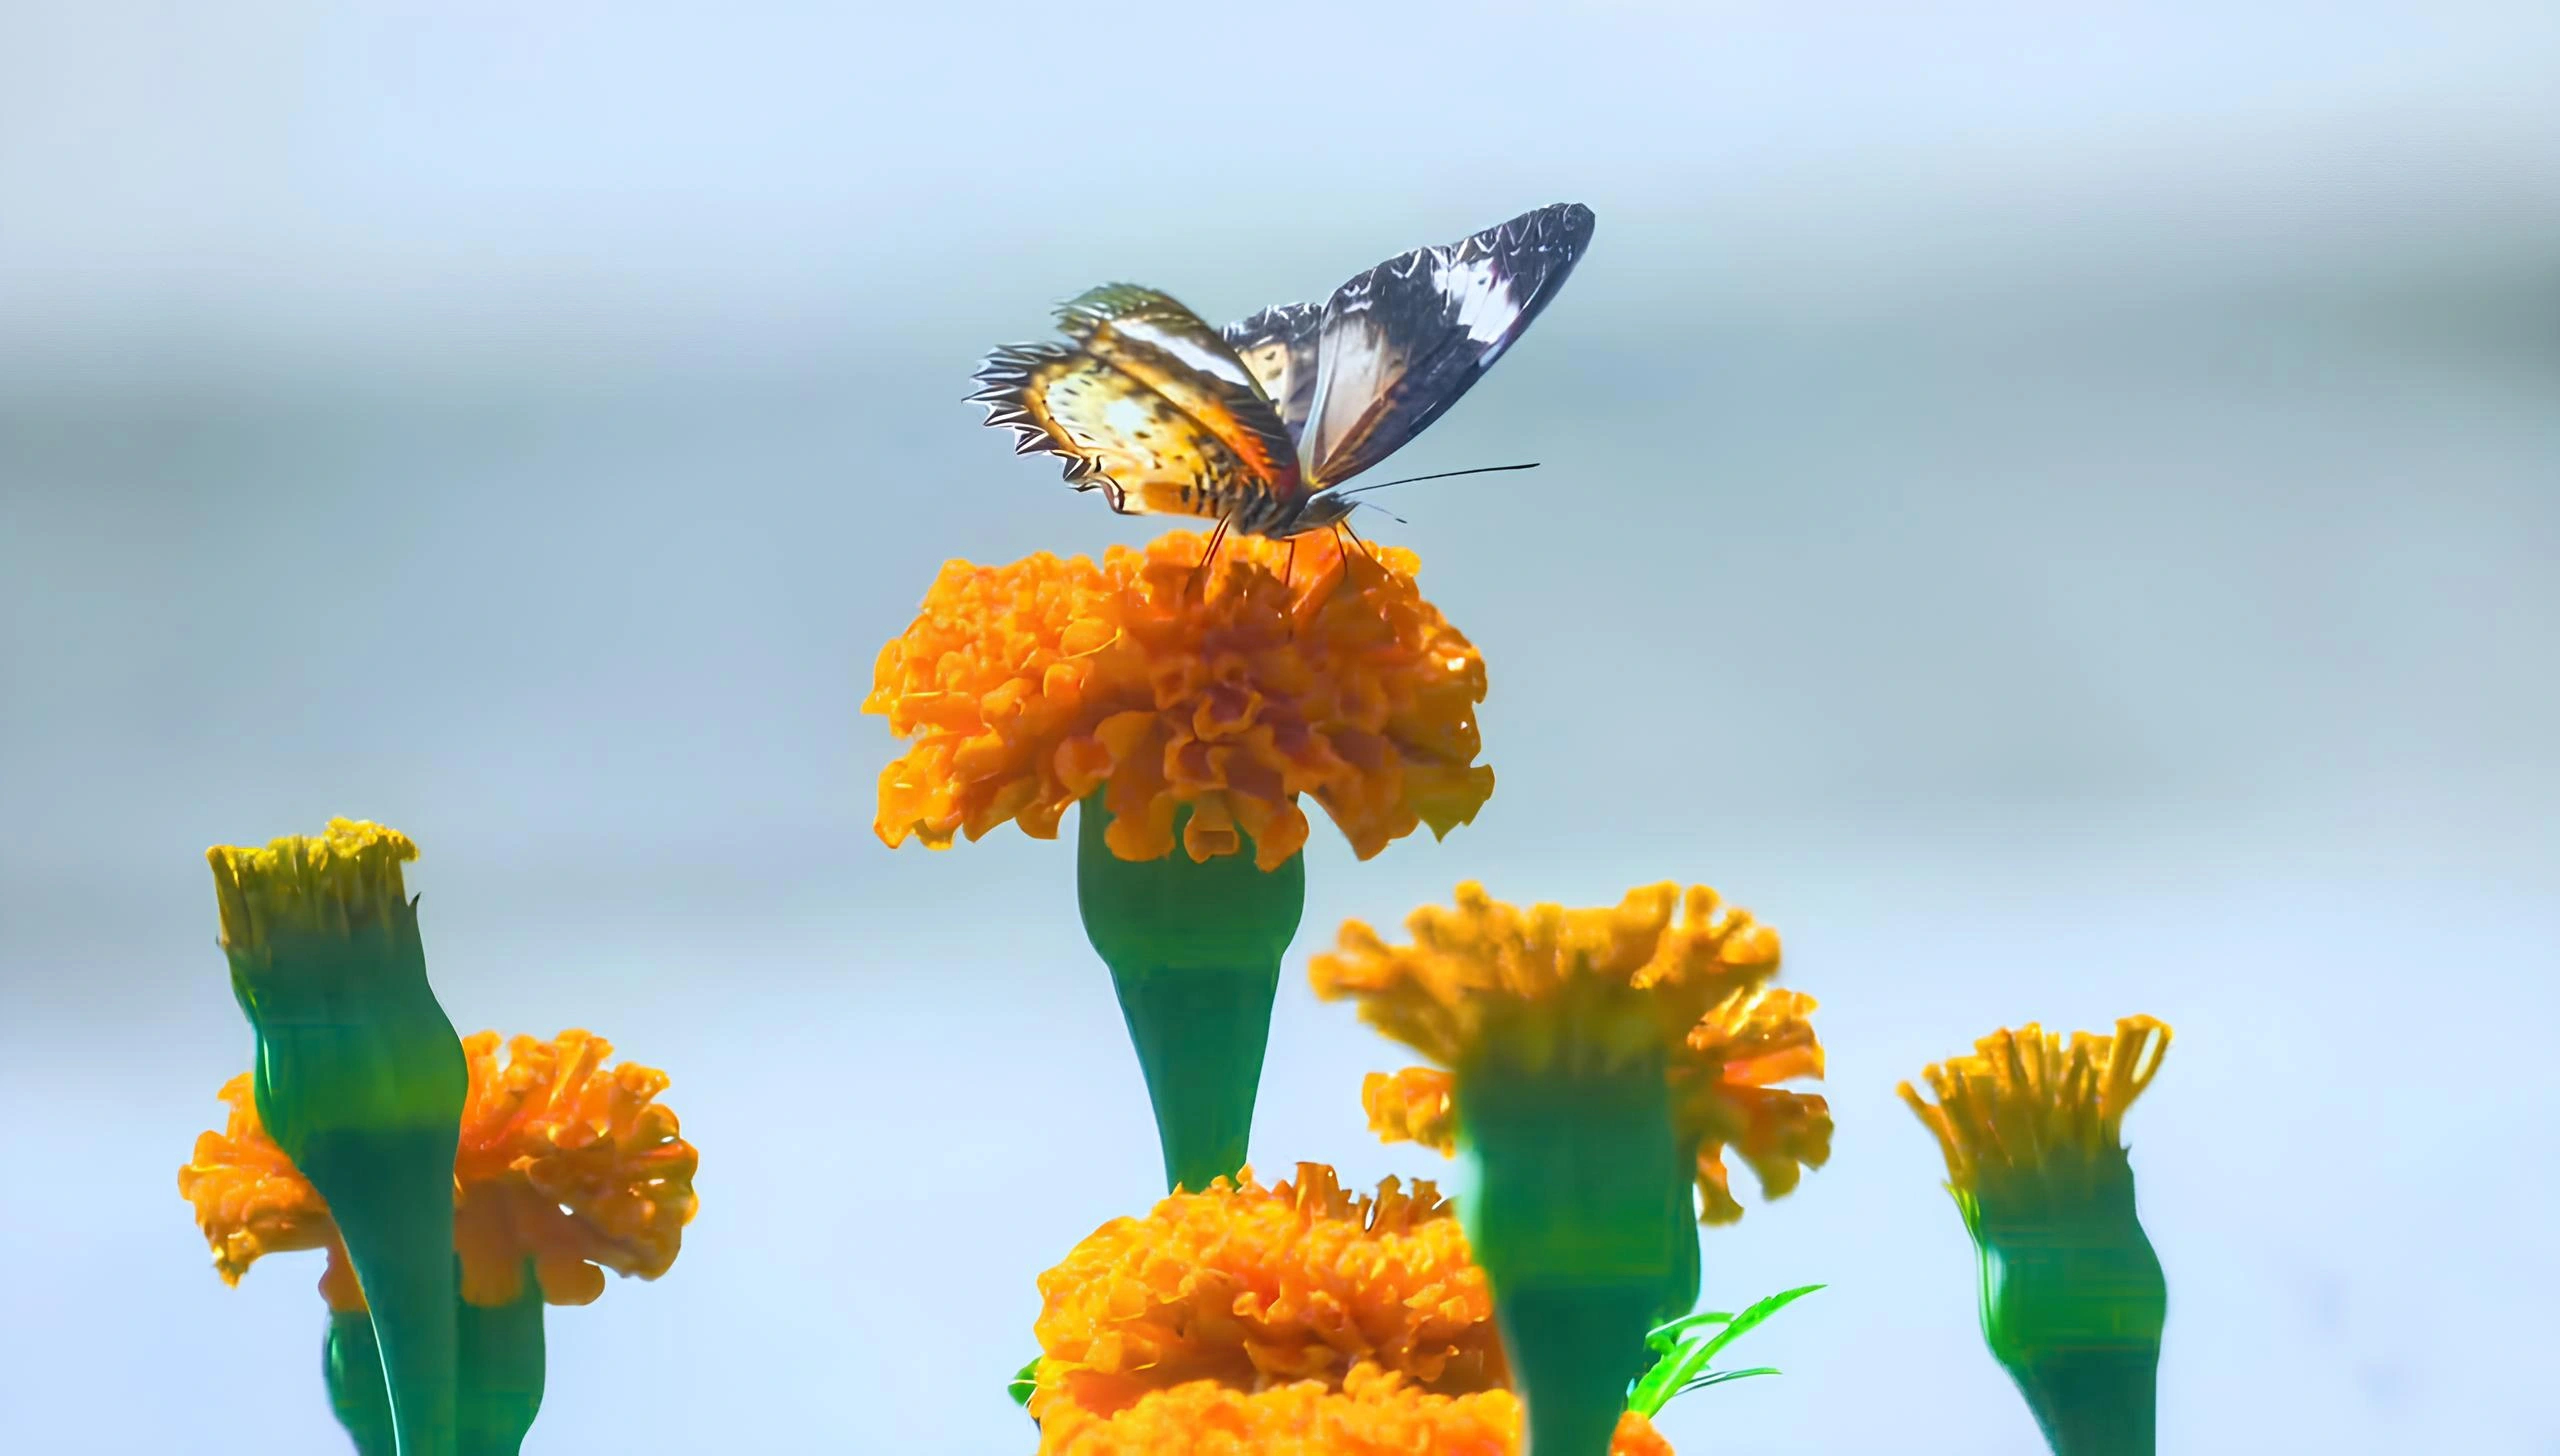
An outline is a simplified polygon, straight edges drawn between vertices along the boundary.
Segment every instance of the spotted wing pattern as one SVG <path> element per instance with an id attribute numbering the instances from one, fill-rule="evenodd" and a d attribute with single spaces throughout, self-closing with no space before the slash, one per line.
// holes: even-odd
<path id="1" fill-rule="evenodd" d="M 1217 437 L 1273 494 L 1294 495 L 1299 487 L 1296 444 L 1257 380 L 1218 332 L 1168 295 L 1132 285 L 1116 284 L 1096 288 L 1060 307 L 1059 328 L 1089 354 L 1140 383 Z"/>
<path id="2" fill-rule="evenodd" d="M 988 407 L 987 423 L 1015 430 L 1017 453 L 1047 452 L 1065 459 L 1064 478 L 1080 490 L 1103 489 L 1114 511 L 1224 517 L 1255 496 L 1285 497 L 1299 490 L 1294 442 L 1249 372 L 1214 330 L 1166 295 L 1128 285 L 1106 285 L 1063 305 L 1058 323 L 1071 342 L 1007 346 L 992 353 L 975 376 L 982 388 L 969 398 Z"/>
<path id="3" fill-rule="evenodd" d="M 1305 411 L 1291 422 L 1311 490 L 1339 484 L 1382 461 L 1454 404 L 1527 327 L 1557 291 L 1588 246 L 1595 222 L 1590 209 L 1579 204 L 1557 204 L 1527 213 L 1449 245 L 1418 249 L 1383 263 L 1345 282 L 1324 305 L 1311 350 L 1314 363 Z M 1234 327 L 1255 326 L 1237 347 L 1251 362 L 1285 332 L 1273 315 L 1286 318 L 1284 388 L 1264 387 L 1285 403 L 1298 389 L 1308 351 L 1302 342 L 1305 305 L 1265 312 Z"/>

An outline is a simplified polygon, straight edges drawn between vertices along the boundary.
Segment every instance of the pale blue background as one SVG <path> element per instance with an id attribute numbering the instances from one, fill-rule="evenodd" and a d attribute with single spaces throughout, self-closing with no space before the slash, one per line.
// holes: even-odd
<path id="1" fill-rule="evenodd" d="M 979 351 L 1039 332 L 1050 301 L 1111 277 L 1158 284 L 1217 318 L 1321 291 L 1376 258 L 1566 197 L 1597 209 L 1595 251 L 1527 341 L 1399 467 L 1544 460 L 1543 470 L 1396 492 L 1431 593 L 1487 653 L 1496 796 L 1475 827 L 1358 865 L 1319 827 L 1255 1145 L 1265 1168 L 1325 1156 L 1359 1179 L 1431 1166 L 1361 1131 L 1357 1076 L 1403 1058 L 1303 988 L 1304 954 L 1350 914 L 1389 921 L 1472 875 L 1507 897 L 1596 901 L 1662 876 L 1711 880 L 1782 928 L 1794 983 L 1821 996 L 1840 1131 L 1834 1165 L 1706 1246 L 1711 1298 L 1831 1281 L 1748 1349 L 1789 1373 L 1686 1400 L 1666 1421 L 1684 1451 L 2032 1453 L 2032 1426 L 1974 1336 L 1969 1252 L 1894 1082 L 2004 1021 L 2162 1014 L 2180 1038 L 2129 1131 L 2174 1301 L 2162 1382 L 2164 1451 L 2551 1452 L 2554 952 L 2560 952 L 2560 11 L 2546 4 L 1514 6 L 832 6 L 0 3 L 0 1084 L 10 1176 L 0 1421 L 23 1447 L 69 1456 L 337 1450 L 317 1386 L 313 1257 L 218 1285 L 172 1180 L 247 1045 L 223 977 L 201 849 L 365 814 L 411 831 L 437 983 L 467 1027 L 593 1027 L 676 1077 L 670 1100 L 704 1151 L 704 1210 L 671 1277 L 553 1317 L 554 1396 L 530 1450 L 1024 1452 L 1032 1432 L 999 1390 L 1031 1346 L 1032 1278 L 1101 1220 L 1147 1204 L 1157 1169 L 1135 1068 L 1073 914 L 1068 854 L 1010 833 L 945 856 L 883 850 L 868 827 L 886 733 L 856 711 L 873 658 L 948 554 L 991 560 L 1143 537 L 1007 450 L 957 402 Z"/>

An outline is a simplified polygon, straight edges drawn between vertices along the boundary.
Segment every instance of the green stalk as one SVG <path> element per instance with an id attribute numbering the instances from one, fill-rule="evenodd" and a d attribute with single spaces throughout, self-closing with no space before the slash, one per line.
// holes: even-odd
<path id="1" fill-rule="evenodd" d="M 2031 1184 L 1957 1195 L 1979 1257 L 1982 1326 L 1986 1344 L 2012 1377 L 2056 1456 L 2154 1456 L 2156 1445 L 2156 1370 L 2166 1310 L 2165 1275 L 2135 1211 L 2132 1176 L 2119 1151 L 2093 1184 L 2058 1199 Z"/>
<path id="2" fill-rule="evenodd" d="M 324 1380 L 334 1413 L 360 1456 L 394 1456 L 396 1446 L 391 1410 L 378 1346 L 369 1314 L 361 1311 L 332 1312 L 324 1348 Z"/>
<path id="3" fill-rule="evenodd" d="M 1695 1224 L 1668 1216 L 1689 1184 L 1679 1164 L 1660 1050 L 1605 1066 L 1579 1065 L 1570 1045 L 1534 1068 L 1490 1057 L 1457 1068 L 1456 1109 L 1460 1123 L 1458 1204 L 1476 1259 L 1489 1276 L 1505 1350 L 1526 1411 L 1526 1456 L 1605 1456 L 1632 1383 L 1649 1363 L 1645 1340 L 1661 1307 L 1695 1270 Z"/>
<path id="4" fill-rule="evenodd" d="M 427 981 L 415 905 L 402 891 L 398 864 L 415 850 L 388 830 L 338 821 L 325 839 L 279 840 L 266 851 L 218 848 L 210 852 L 234 990 L 256 1036 L 253 1093 L 265 1129 L 328 1204 L 366 1298 L 386 1382 L 398 1456 L 459 1456 L 453 1419 L 457 1374 L 452 1179 L 468 1073 L 461 1045 Z"/>
<path id="5" fill-rule="evenodd" d="M 484 1308 L 465 1302 L 457 1305 L 460 1387 L 456 1405 L 462 1456 L 517 1456 L 540 1408 L 544 1390 L 546 1358 L 545 1302 L 528 1262 L 522 1293 L 508 1305 Z"/>
<path id="6" fill-rule="evenodd" d="M 1167 1186 L 1199 1190 L 1218 1177 L 1232 1177 L 1245 1163 L 1281 961 L 1298 927 L 1304 904 L 1304 858 L 1296 855 L 1268 873 L 1256 867 L 1250 840 L 1235 854 L 1195 863 L 1178 845 L 1187 810 L 1176 820 L 1176 850 L 1156 860 L 1130 863 L 1114 856 L 1104 841 L 1110 818 L 1097 793 L 1078 807 L 1078 900 L 1089 941 L 1109 968 L 1154 1111 Z"/>

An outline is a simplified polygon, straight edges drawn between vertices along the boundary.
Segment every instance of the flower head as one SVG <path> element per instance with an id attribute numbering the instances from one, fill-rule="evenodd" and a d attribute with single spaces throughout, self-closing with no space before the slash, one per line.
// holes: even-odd
<path id="1" fill-rule="evenodd" d="M 198 1223 L 213 1250 L 216 1270 L 226 1284 L 235 1285 L 251 1265 L 266 1254 L 325 1248 L 329 1258 L 319 1287 L 331 1311 L 359 1311 L 366 1307 L 334 1222 L 323 1199 L 262 1128 L 254 1104 L 250 1074 L 244 1072 L 225 1083 L 218 1094 L 230 1108 L 225 1131 L 200 1134 L 190 1162 L 179 1171 L 179 1190 L 194 1206 Z"/>
<path id="2" fill-rule="evenodd" d="M 680 1137 L 675 1115 L 653 1099 L 668 1084 L 664 1072 L 628 1063 L 606 1070 L 610 1043 L 574 1029 L 549 1042 L 518 1036 L 501 1065 L 496 1032 L 480 1032 L 463 1041 L 471 1079 L 454 1170 L 455 1230 L 463 1299 L 488 1308 L 520 1296 L 528 1260 L 548 1303 L 585 1304 L 601 1294 L 604 1268 L 646 1280 L 667 1272 L 697 1204 L 691 1185 L 699 1155 Z M 365 1308 L 327 1203 L 262 1127 L 245 1073 L 221 1089 L 231 1111 L 225 1132 L 203 1134 L 179 1181 L 228 1283 L 264 1254 L 314 1247 L 331 1251 L 321 1288 L 334 1310 Z"/>
<path id="3" fill-rule="evenodd" d="M 2166 1274 L 2137 1214 L 2133 1172 L 2121 1141 L 2121 1118 L 2156 1073 L 2170 1034 L 2164 1023 L 2140 1016 L 2118 1020 L 2114 1034 L 2075 1033 L 2068 1044 L 2034 1024 L 1982 1038 L 1974 1054 L 1927 1068 L 1935 1106 L 1904 1082 L 1899 1093 L 1938 1138 L 1954 1196 L 1978 1256 L 1981 1329 L 1989 1352 L 2007 1369 L 2055 1450 L 2153 1448 L 2156 1417 L 2156 1371 L 2167 1308 Z"/>
<path id="4" fill-rule="evenodd" d="M 2171 1036 L 2170 1027 L 2149 1016 L 2120 1018 L 2112 1035 L 2077 1031 L 2068 1043 L 2034 1023 L 1981 1038 L 1974 1054 L 1931 1066 L 1923 1074 L 1938 1098 L 1933 1106 L 1905 1081 L 1898 1093 L 1936 1136 L 1948 1168 L 1950 1188 L 1963 1203 L 2047 1202 L 2085 1197 L 2127 1176 L 2121 1129 L 2124 1113 L 2155 1076 Z"/>
<path id="5" fill-rule="evenodd" d="M 1320 997 L 1357 996 L 1363 1020 L 1450 1067 L 1490 1055 L 1531 1070 L 1570 1060 L 1604 1067 L 1681 1043 L 1711 1007 L 1767 981 L 1778 970 L 1778 937 L 1744 912 L 1722 910 L 1714 890 L 1663 884 L 1630 892 L 1616 908 L 1570 910 L 1547 903 L 1522 909 L 1491 899 L 1479 883 L 1460 884 L 1453 908 L 1423 906 L 1406 919 L 1414 944 L 1391 947 L 1363 922 L 1346 922 L 1334 952 L 1315 957 L 1309 971 Z"/>
<path id="6" fill-rule="evenodd" d="M 1148 1392 L 1127 1407 L 1107 1415 L 1068 1407 L 1042 1422 L 1041 1456 L 1515 1456 L 1521 1448 L 1522 1409 L 1518 1398 L 1506 1389 L 1454 1395 L 1431 1392 L 1374 1365 L 1360 1364 L 1338 1383 L 1299 1381 L 1251 1392 L 1208 1379 Z M 1672 1456 L 1672 1449 L 1644 1416 L 1623 1414 L 1609 1448 L 1611 1456 Z"/>
<path id="7" fill-rule="evenodd" d="M 1711 1224 L 1740 1218 L 1724 1157 L 1729 1148 L 1754 1170 L 1767 1197 L 1782 1196 L 1828 1158 L 1832 1124 L 1825 1099 L 1771 1085 L 1823 1073 L 1822 1051 L 1810 1024 L 1814 998 L 1764 984 L 1778 970 L 1778 938 L 1741 911 L 1718 912 L 1714 892 L 1663 885 L 1632 893 L 1616 910 L 1513 909 L 1471 884 L 1459 887 L 1456 913 L 1428 907 L 1410 918 L 1415 945 L 1391 948 L 1357 921 L 1344 928 L 1340 950 L 1313 966 L 1320 995 L 1360 994 L 1367 1020 L 1454 1067 L 1488 1044 L 1525 1048 L 1534 1060 L 1564 1055 L 1570 1037 L 1597 1032 L 1599 1049 L 1633 1050 L 1649 1037 L 1664 1049 L 1677 1135 L 1697 1147 L 1697 1180 Z M 1362 1099 L 1372 1127 L 1384 1141 L 1416 1141 L 1449 1153 L 1457 1144 L 1456 1075 L 1444 1069 L 1417 1067 L 1365 1079 Z M 1672 925 L 1670 907 L 1685 898 L 1685 923 Z"/>
<path id="8" fill-rule="evenodd" d="M 1108 1417 L 1155 1391 L 1201 1379 L 1243 1392 L 1305 1379 L 1336 1387 L 1363 1361 L 1445 1393 L 1497 1388 L 1504 1375 L 1486 1279 L 1470 1260 L 1463 1231 L 1431 1184 L 1384 1180 L 1374 1196 L 1348 1194 L 1324 1164 L 1301 1163 L 1295 1180 L 1263 1186 L 1247 1172 L 1197 1193 L 1176 1192 L 1145 1216 L 1106 1223 L 1039 1280 L 1044 1308 L 1035 1328 L 1043 1348 L 1032 1412 L 1045 1420 L 1062 1405 Z"/>
<path id="9" fill-rule="evenodd" d="M 1474 714 L 1487 689 L 1480 655 L 1415 589 L 1413 553 L 1385 547 L 1374 562 L 1318 534 L 1285 544 L 1230 536 L 1207 580 L 1194 581 L 1206 542 L 1197 533 L 1174 532 L 1142 548 L 1112 547 L 1100 562 L 1038 554 L 1003 568 L 948 563 L 907 631 L 882 649 L 864 710 L 882 714 L 909 749 L 881 774 L 877 831 L 893 847 L 912 836 L 935 848 L 982 836 L 1009 820 L 1037 838 L 1053 838 L 1066 809 L 1099 788 L 1111 816 L 1109 849 L 1124 860 L 1151 860 L 1172 852 L 1180 809 L 1182 849 L 1195 861 L 1236 852 L 1247 835 L 1266 870 L 1297 854 L 1309 831 L 1298 797 L 1312 794 L 1364 859 L 1425 823 L 1438 835 L 1471 819 L 1493 789 Z"/>

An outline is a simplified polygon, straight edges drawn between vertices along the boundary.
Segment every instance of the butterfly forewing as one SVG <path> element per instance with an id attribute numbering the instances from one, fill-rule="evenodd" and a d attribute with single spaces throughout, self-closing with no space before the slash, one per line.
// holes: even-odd
<path id="1" fill-rule="evenodd" d="M 1325 305 L 1314 348 L 1315 367 L 1309 407 L 1294 431 L 1312 489 L 1338 484 L 1377 464 L 1447 410 L 1485 372 L 1553 296 L 1589 244 L 1595 219 L 1587 207 L 1561 203 L 1534 211 L 1446 246 L 1419 249 L 1379 265 L 1342 285 Z M 1293 371 L 1299 358 L 1294 339 L 1289 352 Z"/>

